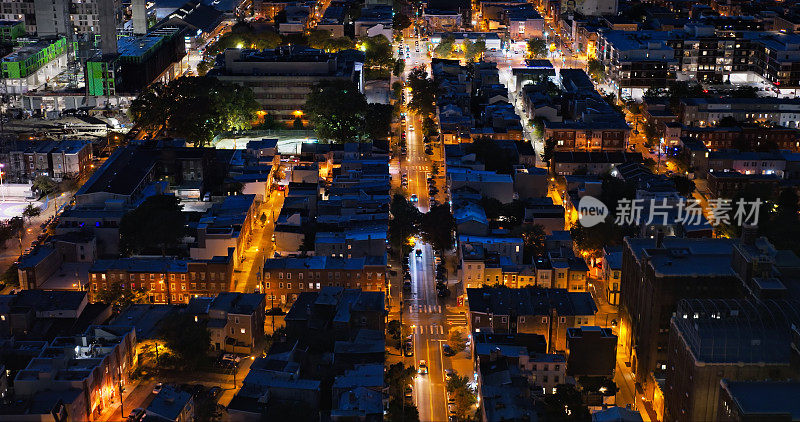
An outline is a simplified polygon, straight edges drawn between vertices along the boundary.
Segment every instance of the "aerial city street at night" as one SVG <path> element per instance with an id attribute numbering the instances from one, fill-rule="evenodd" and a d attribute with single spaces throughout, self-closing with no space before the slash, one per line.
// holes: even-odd
<path id="1" fill-rule="evenodd" d="M 0 9 L 0 421 L 244 422 L 249 421 L 386 422 L 667 422 L 800 421 L 800 3 L 794 1 L 674 0 L 2 0 Z"/>

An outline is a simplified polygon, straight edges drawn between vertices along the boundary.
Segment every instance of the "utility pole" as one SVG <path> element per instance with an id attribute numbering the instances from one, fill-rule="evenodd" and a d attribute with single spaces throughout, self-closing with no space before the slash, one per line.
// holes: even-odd
<path id="1" fill-rule="evenodd" d="M 119 376 L 119 380 L 118 387 L 119 385 L 120 405 L 120 414 L 121 418 L 125 419 L 124 408 L 123 390 L 122 385 L 122 370 L 120 367 L 119 372 L 120 370 Z"/>

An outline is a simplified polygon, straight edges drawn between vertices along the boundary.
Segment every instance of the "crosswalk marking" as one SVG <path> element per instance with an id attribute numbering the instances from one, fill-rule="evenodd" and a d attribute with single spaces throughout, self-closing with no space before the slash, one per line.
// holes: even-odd
<path id="1" fill-rule="evenodd" d="M 434 335 L 444 335 L 444 327 L 440 325 L 435 325 L 431 325 L 415 326 L 414 330 L 414 334 L 421 335 L 425 334 Z"/>
<path id="2" fill-rule="evenodd" d="M 467 318 L 465 315 L 461 314 L 458 314 L 454 315 L 447 315 L 446 319 L 449 324 L 453 325 L 466 325 L 467 323 Z"/>
<path id="3" fill-rule="evenodd" d="M 409 313 L 441 313 L 442 309 L 441 305 L 409 305 Z"/>

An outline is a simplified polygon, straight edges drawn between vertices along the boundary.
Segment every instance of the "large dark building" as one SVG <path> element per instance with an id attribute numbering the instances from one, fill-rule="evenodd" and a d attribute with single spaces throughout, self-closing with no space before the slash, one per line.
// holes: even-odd
<path id="1" fill-rule="evenodd" d="M 792 340 L 797 338 L 800 316 L 800 303 L 784 301 L 764 301 L 707 299 L 703 300 L 683 300 L 678 304 L 677 311 L 671 319 L 668 362 L 664 387 L 665 411 L 665 421 L 717 421 L 722 379 L 737 381 L 784 380 L 797 376 L 798 351 Z M 764 404 L 774 403 L 776 398 L 764 397 Z"/>
<path id="2" fill-rule="evenodd" d="M 576 328 L 568 328 L 567 333 L 567 373 L 572 376 L 598 376 L 613 377 L 616 363 L 616 357 L 617 337 L 610 328 L 602 328 L 598 326 L 583 326 Z"/>
<path id="3" fill-rule="evenodd" d="M 675 311 L 677 302 L 685 298 L 721 298 L 740 297 L 740 283 L 731 267 L 733 241 L 728 239 L 659 238 L 626 238 L 623 253 L 621 292 L 621 325 L 620 329 L 621 347 L 631 357 L 633 370 L 637 381 L 643 384 L 653 384 L 650 375 L 654 371 L 656 378 L 660 378 L 667 365 L 667 348 L 670 318 Z"/>

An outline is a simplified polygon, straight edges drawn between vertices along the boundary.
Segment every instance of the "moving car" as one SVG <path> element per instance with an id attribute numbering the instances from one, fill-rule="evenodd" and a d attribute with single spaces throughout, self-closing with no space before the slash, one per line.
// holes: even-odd
<path id="1" fill-rule="evenodd" d="M 418 198 L 416 194 L 412 194 L 410 197 L 410 202 L 418 202 Z"/>
<path id="2" fill-rule="evenodd" d="M 419 362 L 418 369 L 418 373 L 422 375 L 428 374 L 428 369 L 427 362 L 424 360 L 420 360 Z"/>
<path id="3" fill-rule="evenodd" d="M 420 249 L 416 249 L 415 254 L 417 258 L 418 256 L 418 258 L 422 256 L 422 250 Z"/>

